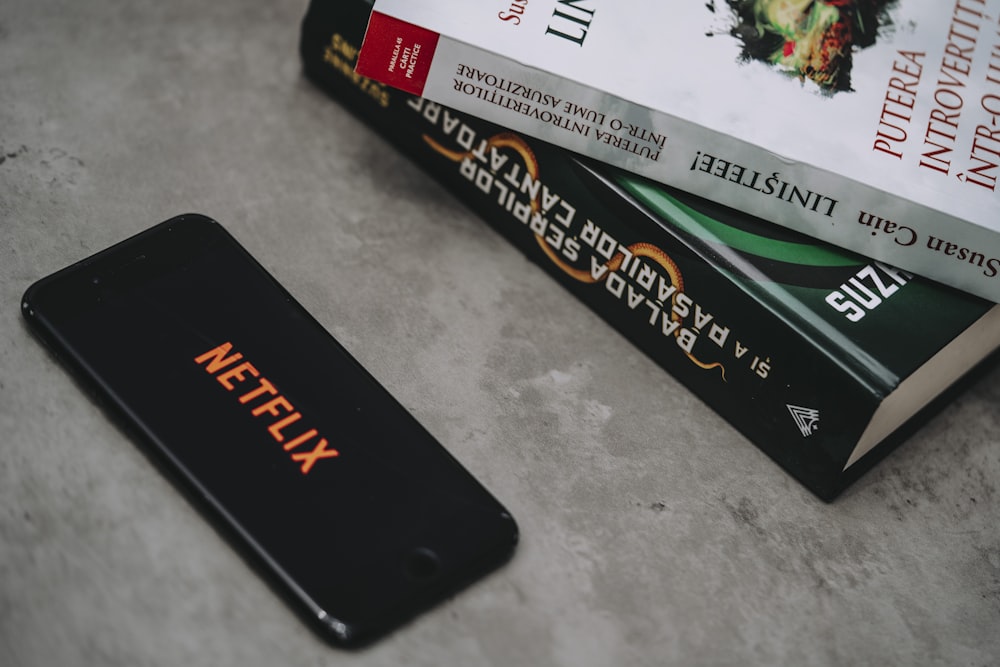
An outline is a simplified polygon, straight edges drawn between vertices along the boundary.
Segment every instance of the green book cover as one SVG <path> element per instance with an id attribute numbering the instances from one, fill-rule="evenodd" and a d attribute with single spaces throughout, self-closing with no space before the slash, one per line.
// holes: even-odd
<path id="1" fill-rule="evenodd" d="M 692 391 L 819 497 L 830 500 L 903 439 L 1000 343 L 1000 309 L 986 301 L 834 247 L 767 222 L 680 192 L 369 80 L 353 70 L 372 4 L 363 0 L 314 0 L 303 22 L 301 52 L 306 74 L 429 172 L 523 252 Z M 569 338 L 600 333 L 567 332 Z"/>

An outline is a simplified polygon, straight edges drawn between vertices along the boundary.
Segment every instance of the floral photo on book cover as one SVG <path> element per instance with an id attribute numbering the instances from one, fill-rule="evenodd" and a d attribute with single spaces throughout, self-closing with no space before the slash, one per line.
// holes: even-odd
<path id="1" fill-rule="evenodd" d="M 851 90 L 851 73 L 854 51 L 872 46 L 879 37 L 881 27 L 890 23 L 888 10 L 898 0 L 718 0 L 707 5 L 712 12 L 729 11 L 732 15 L 732 26 L 728 32 L 742 43 L 742 61 L 757 60 L 771 65 L 802 80 L 810 80 L 829 93 Z M 719 4 L 725 4 L 725 10 L 718 8 Z"/>

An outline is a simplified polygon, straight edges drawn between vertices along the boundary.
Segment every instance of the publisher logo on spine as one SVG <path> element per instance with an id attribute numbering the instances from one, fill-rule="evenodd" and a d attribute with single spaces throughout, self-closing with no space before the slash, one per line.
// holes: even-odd
<path id="1" fill-rule="evenodd" d="M 815 409 L 787 404 L 786 406 L 803 437 L 808 437 L 818 430 L 819 416 L 819 411 Z"/>
<path id="2" fill-rule="evenodd" d="M 358 74 L 390 85 L 414 95 L 422 96 L 439 38 L 437 33 L 373 11 L 355 69 Z"/>

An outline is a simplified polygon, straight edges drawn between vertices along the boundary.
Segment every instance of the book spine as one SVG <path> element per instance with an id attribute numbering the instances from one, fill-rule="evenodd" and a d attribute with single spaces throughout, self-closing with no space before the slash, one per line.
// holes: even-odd
<path id="1" fill-rule="evenodd" d="M 356 65 L 359 74 L 526 135 L 785 226 L 808 235 L 1000 303 L 1000 235 L 977 224 L 833 172 L 783 158 L 736 137 L 721 135 L 693 122 L 662 113 L 481 48 L 374 11 Z"/>
<path id="2" fill-rule="evenodd" d="M 539 141 L 529 141 L 507 130 L 391 88 L 356 73 L 353 67 L 371 5 L 367 2 L 314 0 L 303 24 L 301 51 L 306 75 L 410 157 L 575 296 L 694 393 L 821 499 L 831 500 L 900 441 L 892 437 L 852 466 L 846 464 L 878 403 L 890 388 L 796 329 L 732 282 L 732 278 L 689 239 L 657 222 L 597 167 L 590 167 L 566 151 Z"/>

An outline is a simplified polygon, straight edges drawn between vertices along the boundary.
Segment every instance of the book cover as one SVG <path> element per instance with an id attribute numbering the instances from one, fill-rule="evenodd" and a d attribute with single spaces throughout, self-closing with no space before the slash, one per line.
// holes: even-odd
<path id="1" fill-rule="evenodd" d="M 363 0 L 313 0 L 303 23 L 301 53 L 306 74 L 424 168 L 568 290 L 695 393 L 821 499 L 831 500 L 921 423 L 1000 342 L 1000 306 L 679 191 L 389 87 L 356 73 L 354 65 L 372 4 Z M 580 331 L 573 336 L 604 335 Z"/>
<path id="2" fill-rule="evenodd" d="M 668 3 L 652 0 L 377 0 L 357 65 L 358 73 L 495 123 L 993 300 L 1000 301 L 1000 208 L 997 192 L 1000 156 L 1000 0 L 712 0 Z"/>

